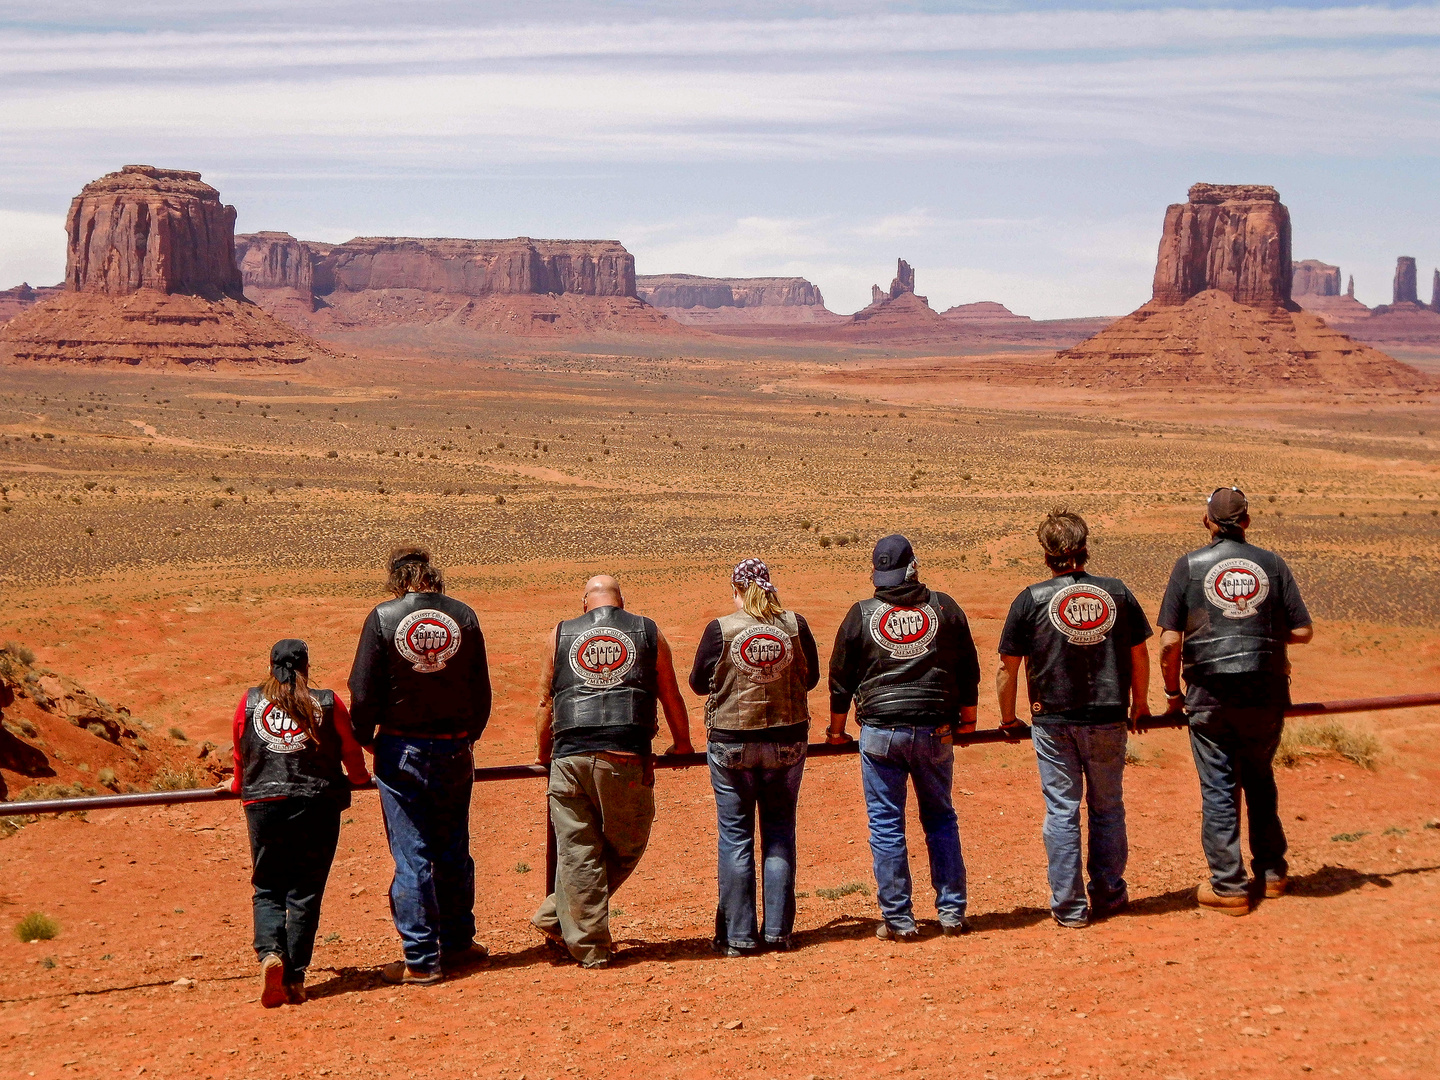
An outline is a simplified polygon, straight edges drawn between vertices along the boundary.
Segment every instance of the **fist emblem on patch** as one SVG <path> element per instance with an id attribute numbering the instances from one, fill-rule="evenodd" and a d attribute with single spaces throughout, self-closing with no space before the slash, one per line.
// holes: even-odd
<path id="1" fill-rule="evenodd" d="M 577 637 L 569 651 L 569 662 L 573 672 L 589 686 L 596 688 L 611 687 L 621 682 L 634 666 L 637 656 L 635 643 L 629 635 L 613 627 L 599 626 L 586 631 Z"/>
<path id="2" fill-rule="evenodd" d="M 730 648 L 731 661 L 755 683 L 765 684 L 777 681 L 793 661 L 794 651 L 791 640 L 784 630 L 777 627 L 763 624 L 747 628 L 732 641 Z"/>
<path id="3" fill-rule="evenodd" d="M 430 673 L 441 671 L 459 650 L 462 636 L 458 624 L 448 615 L 438 610 L 423 609 L 413 612 L 404 618 L 395 631 L 394 643 L 401 656 L 410 662 L 415 672 Z"/>
<path id="4" fill-rule="evenodd" d="M 1262 567 L 1249 559 L 1232 558 L 1220 561 L 1208 571 L 1204 580 L 1204 593 L 1207 601 L 1219 609 L 1226 618 L 1241 619 L 1255 616 L 1259 605 L 1268 597 L 1269 587 L 1268 576 Z"/>
<path id="5" fill-rule="evenodd" d="M 1117 607 L 1113 598 L 1108 592 L 1088 581 L 1071 585 L 1059 590 L 1052 596 L 1048 609 L 1049 618 L 1053 626 L 1073 644 L 1088 646 L 1103 642 L 1116 621 Z"/>
<path id="6" fill-rule="evenodd" d="M 926 652 L 938 632 L 938 614 L 929 603 L 914 607 L 904 607 L 885 605 L 878 607 L 871 616 L 869 628 L 873 640 L 896 659 L 914 658 Z"/>
<path id="7" fill-rule="evenodd" d="M 296 720 L 269 700 L 262 697 L 256 705 L 253 715 L 253 726 L 257 735 L 270 751 L 280 753 L 292 753 L 303 749 L 310 741 Z"/>

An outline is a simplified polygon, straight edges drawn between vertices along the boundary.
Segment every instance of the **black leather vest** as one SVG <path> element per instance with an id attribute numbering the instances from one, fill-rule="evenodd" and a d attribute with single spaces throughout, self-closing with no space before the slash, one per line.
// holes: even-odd
<path id="1" fill-rule="evenodd" d="M 920 605 L 894 605 L 874 597 L 860 601 L 866 673 L 855 694 L 857 720 L 874 725 L 949 722 L 958 711 L 958 687 L 953 673 L 940 666 L 937 642 L 942 618 L 938 596 L 932 589 Z"/>
<path id="2" fill-rule="evenodd" d="M 1286 671 L 1286 642 L 1289 627 L 1284 626 L 1283 610 L 1274 593 L 1281 573 L 1279 560 L 1273 553 L 1241 541 L 1225 539 L 1188 554 L 1189 578 L 1186 591 L 1187 623 L 1183 645 L 1183 662 L 1187 682 L 1210 675 Z"/>
<path id="3" fill-rule="evenodd" d="M 241 789 L 242 799 L 246 801 L 292 797 L 333 797 L 342 805 L 349 806 L 350 786 L 343 773 L 340 739 L 334 724 L 334 693 L 329 690 L 312 690 L 311 694 L 323 712 L 315 741 L 307 737 L 293 718 L 263 697 L 258 686 L 247 691 L 245 721 L 240 748 L 243 767 Z"/>
<path id="4" fill-rule="evenodd" d="M 1129 702 L 1130 647 L 1137 643 L 1117 638 L 1115 626 L 1125 588 L 1119 580 L 1077 572 L 1032 585 L 1027 589 L 1035 606 L 1032 616 L 1032 652 L 1026 659 L 1027 686 L 1033 714 L 1050 714 L 1091 707 L 1126 707 Z"/>
<path id="5" fill-rule="evenodd" d="M 570 730 L 636 728 L 652 734 L 657 722 L 656 671 L 658 632 L 653 621 L 607 605 L 559 624 L 552 682 L 553 706 L 552 731 L 557 735 Z"/>
<path id="6" fill-rule="evenodd" d="M 390 691 L 383 723 L 392 729 L 425 735 L 434 733 L 480 735 L 485 723 L 473 715 L 472 663 L 474 652 L 481 647 L 481 634 L 474 612 L 466 604 L 443 594 L 412 592 L 376 607 L 381 636 L 387 650 Z"/>

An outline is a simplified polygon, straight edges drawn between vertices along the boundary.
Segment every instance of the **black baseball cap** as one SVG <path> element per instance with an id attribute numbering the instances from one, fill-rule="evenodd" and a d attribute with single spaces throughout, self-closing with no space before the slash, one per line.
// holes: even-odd
<path id="1" fill-rule="evenodd" d="M 1207 499 L 1207 516 L 1212 523 L 1219 526 L 1235 526 L 1248 516 L 1248 501 L 1244 493 L 1236 486 L 1217 488 Z"/>
<path id="2" fill-rule="evenodd" d="M 875 546 L 872 556 L 874 571 L 872 578 L 874 585 L 883 587 L 903 584 L 907 579 L 910 566 L 915 560 L 913 549 L 907 538 L 900 534 L 892 534 L 881 539 Z"/>
<path id="3" fill-rule="evenodd" d="M 286 684 L 292 682 L 296 672 L 308 678 L 309 666 L 308 646 L 305 641 L 298 639 L 283 639 L 272 646 L 270 661 L 272 674 L 279 683 Z"/>

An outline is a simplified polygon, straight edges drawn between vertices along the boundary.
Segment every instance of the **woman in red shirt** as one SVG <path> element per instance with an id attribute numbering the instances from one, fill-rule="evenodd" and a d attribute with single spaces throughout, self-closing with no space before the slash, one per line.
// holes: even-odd
<path id="1" fill-rule="evenodd" d="M 353 734 L 347 709 L 332 691 L 310 689 L 308 646 L 299 639 L 284 639 L 271 648 L 271 672 L 262 685 L 248 689 L 233 718 L 235 773 L 230 789 L 243 797 L 252 855 L 254 946 L 261 963 L 263 1007 L 305 1002 L 304 980 L 317 932 L 324 890 L 337 845 L 341 812 L 350 805 L 352 786 L 364 786 L 370 779 L 362 751 Z"/>

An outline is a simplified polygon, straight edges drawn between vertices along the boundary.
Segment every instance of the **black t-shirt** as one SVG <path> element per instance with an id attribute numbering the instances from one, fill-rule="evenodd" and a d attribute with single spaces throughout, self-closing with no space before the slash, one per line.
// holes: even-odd
<path id="1" fill-rule="evenodd" d="M 1269 672 L 1211 675 L 1195 682 L 1187 681 L 1185 703 L 1188 708 L 1197 709 L 1229 706 L 1284 707 L 1290 703 L 1288 674 Z M 1190 575 L 1188 555 L 1183 555 L 1176 561 L 1166 588 L 1157 620 L 1160 630 L 1184 633 L 1188 625 L 1189 613 L 1187 597 Z M 1279 568 L 1272 586 L 1287 629 L 1308 627 L 1312 621 L 1292 572 L 1284 561 L 1277 557 Z"/>
<path id="2" fill-rule="evenodd" d="M 1049 618 L 1047 607 L 1037 604 L 1028 587 L 1017 595 L 1011 606 L 999 640 L 998 652 L 1004 656 L 1030 657 L 1035 649 L 1034 632 L 1038 620 Z M 1128 589 L 1117 582 L 1112 582 L 1113 594 L 1117 609 L 1115 625 L 1112 630 L 1127 686 L 1129 677 L 1129 650 L 1153 637 L 1153 630 L 1141 606 Z M 1034 723 L 1078 723 L 1091 725 L 1128 721 L 1128 710 L 1123 706 L 1102 706 L 1071 709 L 1058 713 L 1037 715 L 1031 718 Z"/>

